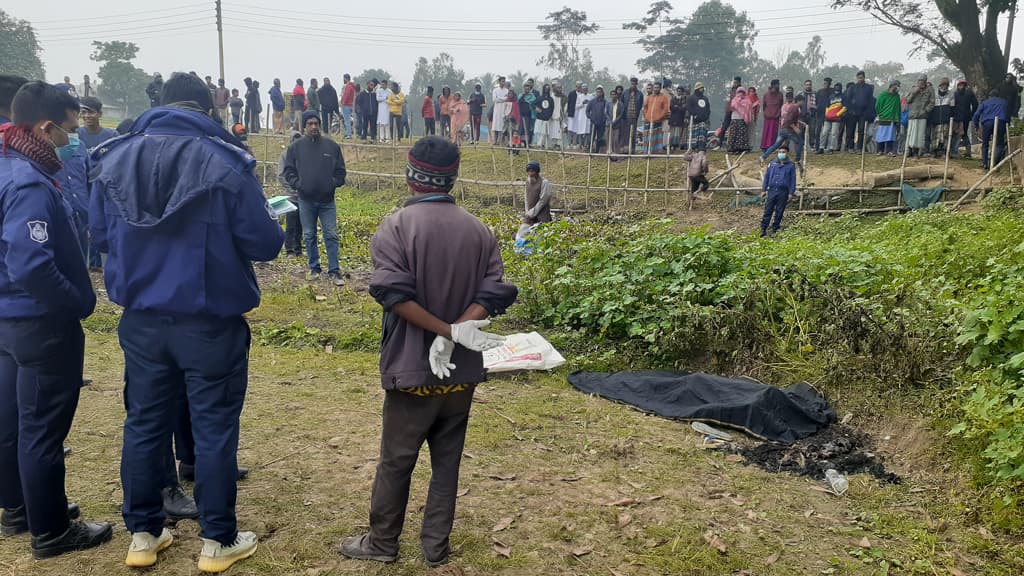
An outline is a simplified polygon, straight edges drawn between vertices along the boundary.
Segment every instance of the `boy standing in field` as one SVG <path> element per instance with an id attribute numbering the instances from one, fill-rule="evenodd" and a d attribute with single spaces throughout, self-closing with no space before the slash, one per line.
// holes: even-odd
<path id="1" fill-rule="evenodd" d="M 369 533 L 345 539 L 338 552 L 350 558 L 390 563 L 398 560 L 399 542 L 408 502 L 411 478 L 423 441 L 429 444 L 432 472 L 420 537 L 425 561 L 430 568 L 448 563 L 450 552 L 449 538 L 454 519 L 459 471 L 474 388 L 486 377 L 481 351 L 502 345 L 503 337 L 483 332 L 490 316 L 503 313 L 517 298 L 517 288 L 503 281 L 503 265 L 496 237 L 485 225 L 457 205 L 449 193 L 456 182 L 460 158 L 457 146 L 437 136 L 420 139 L 409 152 L 406 177 L 413 195 L 403 209 L 385 218 L 370 241 L 374 268 L 369 291 L 384 309 L 380 370 L 385 395 L 380 455 L 371 497 Z"/>

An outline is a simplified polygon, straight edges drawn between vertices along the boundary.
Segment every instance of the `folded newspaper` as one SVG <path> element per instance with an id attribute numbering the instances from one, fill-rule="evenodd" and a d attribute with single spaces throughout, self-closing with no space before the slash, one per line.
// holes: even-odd
<path id="1" fill-rule="evenodd" d="M 565 359 L 549 342 L 536 332 L 512 334 L 506 337 L 506 341 L 503 346 L 483 352 L 484 368 L 493 373 L 506 372 L 522 370 L 550 370 L 565 364 Z"/>
<path id="2" fill-rule="evenodd" d="M 268 202 L 275 218 L 291 212 L 297 211 L 299 209 L 290 200 L 288 196 L 282 196 L 276 196 L 268 200 Z"/>

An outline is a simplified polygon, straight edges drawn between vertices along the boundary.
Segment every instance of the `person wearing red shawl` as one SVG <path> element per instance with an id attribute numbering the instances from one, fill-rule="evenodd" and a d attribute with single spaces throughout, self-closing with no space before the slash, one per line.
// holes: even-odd
<path id="1" fill-rule="evenodd" d="M 776 79 L 771 81 L 770 88 L 763 96 L 761 100 L 761 109 L 764 115 L 764 120 L 761 144 L 762 151 L 767 149 L 774 144 L 777 138 L 782 114 L 783 95 L 779 88 L 779 80 Z"/>

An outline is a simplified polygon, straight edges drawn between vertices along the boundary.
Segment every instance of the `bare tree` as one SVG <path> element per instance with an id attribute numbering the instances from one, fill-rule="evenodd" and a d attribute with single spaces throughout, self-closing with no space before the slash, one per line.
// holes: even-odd
<path id="1" fill-rule="evenodd" d="M 586 78 L 592 70 L 592 63 L 589 49 L 580 50 L 579 44 L 583 36 L 596 33 L 599 29 L 599 24 L 587 22 L 587 13 L 565 7 L 560 11 L 549 13 L 547 17 L 548 23 L 537 26 L 543 39 L 549 41 L 549 53 L 537 61 L 537 65 L 543 65 L 560 73 L 565 78 L 571 80 Z"/>

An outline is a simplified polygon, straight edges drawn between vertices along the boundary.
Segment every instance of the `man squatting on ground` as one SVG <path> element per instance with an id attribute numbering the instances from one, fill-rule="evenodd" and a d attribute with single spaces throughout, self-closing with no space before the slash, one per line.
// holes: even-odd
<path id="1" fill-rule="evenodd" d="M 454 518 L 459 471 L 474 388 L 486 378 L 481 351 L 501 345 L 503 338 L 480 330 L 489 324 L 487 317 L 503 313 L 517 298 L 517 288 L 503 281 L 503 264 L 497 239 L 483 223 L 461 208 L 449 194 L 456 182 L 460 158 L 457 146 L 436 136 L 417 141 L 408 154 L 407 182 L 414 195 L 401 210 L 385 218 L 370 241 L 374 269 L 369 291 L 384 309 L 380 370 L 385 395 L 380 457 L 371 497 L 369 533 L 344 540 L 339 552 L 351 558 L 389 562 L 397 561 L 413 471 L 424 440 L 429 444 L 432 473 L 422 524 L 421 541 L 425 562 L 432 567 L 447 563 L 451 552 L 449 538 Z"/>

